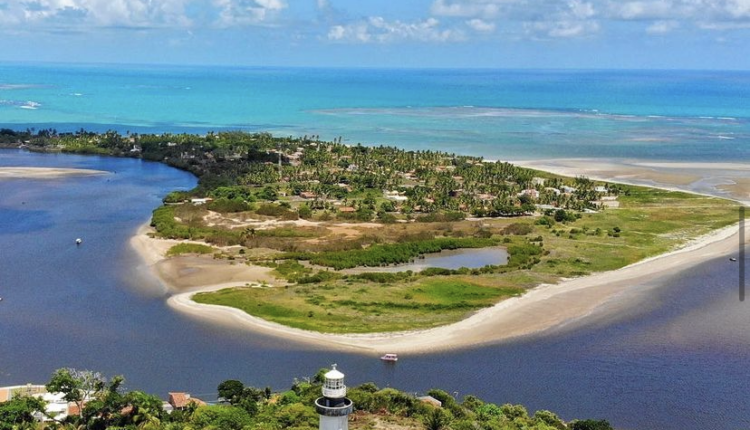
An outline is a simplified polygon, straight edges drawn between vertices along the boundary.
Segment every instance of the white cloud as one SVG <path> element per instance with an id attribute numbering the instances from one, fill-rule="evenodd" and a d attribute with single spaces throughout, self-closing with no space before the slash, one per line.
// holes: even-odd
<path id="1" fill-rule="evenodd" d="M 255 25 L 268 23 L 278 16 L 280 12 L 288 7 L 286 0 L 213 0 L 213 5 L 218 8 L 219 16 L 217 24 L 223 27 L 250 25 Z"/>
<path id="2" fill-rule="evenodd" d="M 390 21 L 376 15 L 365 20 L 345 25 L 337 25 L 330 27 L 327 36 L 329 40 L 363 43 L 386 43 L 402 41 L 443 42 L 463 40 L 465 36 L 461 31 L 454 29 L 444 29 L 440 27 L 440 22 L 434 18 L 430 18 L 413 22 L 403 22 L 399 20 Z"/>
<path id="3" fill-rule="evenodd" d="M 513 0 L 435 0 L 431 7 L 432 14 L 437 16 L 460 17 L 478 17 L 486 19 L 492 18 L 498 15 L 502 4 L 507 3 L 513 3 Z"/>
<path id="4" fill-rule="evenodd" d="M 185 6 L 191 0 L 164 0 L 156 2 L 151 0 L 38 0 L 34 1 L 9 1 L 0 11 L 0 21 L 7 23 L 28 25 L 41 24 L 57 26 L 72 26 L 83 25 L 103 27 L 143 27 L 188 26 L 191 22 L 185 13 Z"/>
<path id="5" fill-rule="evenodd" d="M 679 27 L 679 23 L 676 21 L 656 21 L 646 28 L 646 32 L 650 34 L 665 34 L 670 32 Z"/>
<path id="6" fill-rule="evenodd" d="M 732 16 L 736 18 L 746 18 L 750 17 L 750 0 L 727 0 L 726 11 Z"/>
<path id="7" fill-rule="evenodd" d="M 591 21 L 569 21 L 562 20 L 558 21 L 545 21 L 525 23 L 526 32 L 534 37 L 540 36 L 555 38 L 571 38 L 580 37 L 599 32 L 600 26 L 597 22 Z"/>
<path id="8" fill-rule="evenodd" d="M 621 2 L 612 4 L 610 10 L 613 16 L 625 20 L 650 19 L 668 19 L 673 17 L 682 12 L 670 1 L 659 0 L 655 1 L 635 1 Z"/>
<path id="9" fill-rule="evenodd" d="M 183 28 L 192 26 L 195 19 L 202 19 L 201 25 L 209 25 L 210 16 L 217 16 L 216 25 L 225 26 L 266 24 L 276 18 L 279 13 L 288 7 L 285 0 L 9 0 L 4 3 L 0 2 L 0 22 L 9 25 L 23 25 L 27 27 L 37 25 L 47 28 L 52 24 L 55 28 L 66 27 L 124 27 L 147 28 L 160 27 Z M 204 11 L 199 18 L 189 16 L 188 9 L 196 9 Z"/>
<path id="10" fill-rule="evenodd" d="M 593 3 L 580 0 L 570 0 L 565 3 L 558 3 L 555 9 L 550 10 L 545 14 L 540 15 L 537 20 L 529 20 L 524 23 L 524 27 L 527 33 L 533 37 L 569 38 L 582 37 L 597 33 L 600 29 L 600 24 L 596 19 L 597 11 Z"/>
<path id="11" fill-rule="evenodd" d="M 478 32 L 485 33 L 490 33 L 494 31 L 496 27 L 495 23 L 485 21 L 481 19 L 476 18 L 466 21 L 466 23 L 469 27 Z"/>
<path id="12" fill-rule="evenodd" d="M 613 0 L 608 0 L 607 7 L 609 19 L 629 21 L 634 20 L 650 20 L 654 22 L 645 30 L 651 34 L 663 34 L 685 24 L 693 25 L 700 29 L 727 30 L 748 28 L 750 24 L 750 0 L 644 0 L 620 2 Z"/>

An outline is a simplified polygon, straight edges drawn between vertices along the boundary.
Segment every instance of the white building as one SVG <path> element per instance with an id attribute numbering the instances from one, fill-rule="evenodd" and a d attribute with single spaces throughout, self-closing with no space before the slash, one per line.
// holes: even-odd
<path id="1" fill-rule="evenodd" d="M 348 430 L 348 415 L 353 412 L 353 404 L 351 400 L 346 397 L 346 387 L 344 383 L 344 374 L 338 371 L 333 363 L 332 370 L 325 374 L 325 381 L 322 388 L 323 397 L 319 397 L 315 402 L 315 406 L 320 418 L 319 430 Z"/>
<path id="2" fill-rule="evenodd" d="M 33 416 L 39 421 L 52 421 L 52 416 L 57 420 L 61 420 L 72 414 L 76 414 L 80 413 L 77 404 L 65 401 L 63 393 L 49 393 L 44 385 L 36 385 L 28 384 L 18 386 L 0 387 L 0 403 L 8 401 L 20 396 L 30 396 L 38 398 L 46 403 L 45 414 L 37 413 Z"/>

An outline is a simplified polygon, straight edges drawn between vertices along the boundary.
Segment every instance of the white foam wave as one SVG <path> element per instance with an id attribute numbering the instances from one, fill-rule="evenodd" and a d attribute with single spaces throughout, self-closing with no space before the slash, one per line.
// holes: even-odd
<path id="1" fill-rule="evenodd" d="M 23 104 L 19 105 L 20 108 L 25 109 L 34 110 L 38 109 L 41 105 L 40 103 L 32 101 L 28 101 Z"/>

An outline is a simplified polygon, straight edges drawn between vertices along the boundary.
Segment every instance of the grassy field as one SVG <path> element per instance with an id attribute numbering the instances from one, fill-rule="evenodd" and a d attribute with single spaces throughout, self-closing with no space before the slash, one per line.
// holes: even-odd
<path id="1" fill-rule="evenodd" d="M 447 278 L 418 279 L 412 282 L 393 284 L 379 284 L 299 285 L 286 288 L 242 288 L 226 289 L 211 293 L 200 293 L 192 299 L 199 303 L 232 306 L 264 319 L 297 328 L 322 332 L 339 333 L 361 333 L 404 330 L 433 327 L 458 320 L 475 310 L 489 306 L 504 298 L 520 295 L 524 290 L 520 288 L 486 285 L 475 279 L 451 277 Z"/>
<path id="2" fill-rule="evenodd" d="M 429 328 L 458 321 L 478 310 L 519 294 L 541 283 L 554 282 L 562 278 L 616 269 L 679 247 L 691 239 L 736 222 L 738 204 L 728 200 L 626 185 L 619 198 L 620 208 L 582 215 L 580 219 L 570 222 L 542 222 L 542 216 L 447 223 L 416 223 L 385 226 L 381 229 L 367 229 L 367 241 L 357 238 L 356 246 L 403 241 L 405 237 L 490 237 L 502 243 L 540 246 L 543 251 L 528 264 L 489 272 L 467 271 L 449 276 L 430 276 L 406 273 L 379 280 L 350 276 L 329 276 L 336 271 L 323 272 L 286 262 L 277 262 L 276 272 L 279 277 L 298 283 L 282 287 L 228 289 L 194 296 L 195 302 L 236 307 L 250 314 L 291 327 L 330 333 L 369 333 Z M 519 231 L 519 224 L 529 225 L 531 231 L 519 236 L 509 236 L 509 231 Z M 324 250 L 326 237 L 316 237 L 318 247 Z"/>

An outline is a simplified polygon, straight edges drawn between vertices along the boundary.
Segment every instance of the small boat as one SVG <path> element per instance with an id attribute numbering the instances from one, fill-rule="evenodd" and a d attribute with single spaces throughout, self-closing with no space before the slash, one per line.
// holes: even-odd
<path id="1" fill-rule="evenodd" d="M 387 353 L 381 357 L 380 358 L 381 360 L 389 362 L 394 362 L 398 361 L 398 357 L 397 354 L 391 353 Z"/>
<path id="2" fill-rule="evenodd" d="M 738 260 L 734 257 L 730 257 L 729 259 L 731 262 L 735 262 Z"/>
<path id="3" fill-rule="evenodd" d="M 82 240 L 81 238 L 77 238 L 75 242 L 77 244 L 75 245 L 79 245 L 82 244 Z"/>

